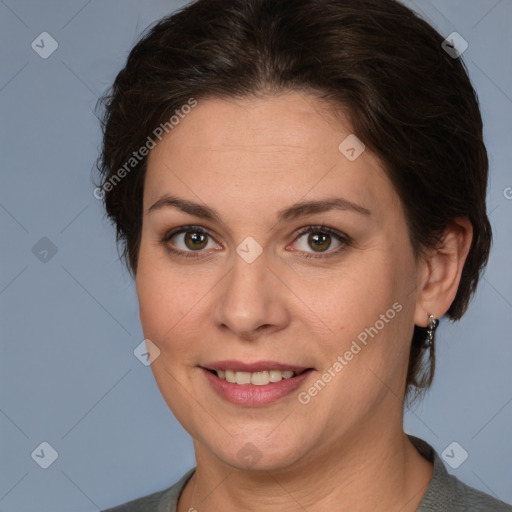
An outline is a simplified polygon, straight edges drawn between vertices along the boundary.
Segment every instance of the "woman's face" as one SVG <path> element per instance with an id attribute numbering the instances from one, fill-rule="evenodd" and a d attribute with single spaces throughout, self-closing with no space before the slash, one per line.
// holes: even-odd
<path id="1" fill-rule="evenodd" d="M 195 440 L 197 458 L 210 458 L 237 467 L 275 469 L 310 463 L 330 454 L 334 445 L 348 451 L 359 441 L 385 436 L 402 428 L 402 403 L 410 345 L 423 266 L 415 261 L 400 200 L 375 156 L 357 144 L 348 125 L 333 119 L 320 101 L 308 95 L 289 93 L 269 99 L 201 100 L 150 153 L 144 190 L 142 235 L 136 282 L 144 335 L 161 351 L 151 365 L 158 385 L 169 407 Z M 288 379 L 287 371 L 304 372 Z"/>

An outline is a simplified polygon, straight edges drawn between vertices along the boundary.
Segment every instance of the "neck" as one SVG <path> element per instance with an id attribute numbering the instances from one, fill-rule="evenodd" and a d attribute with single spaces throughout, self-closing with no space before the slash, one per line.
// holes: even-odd
<path id="1" fill-rule="evenodd" d="M 403 512 L 415 512 L 429 485 L 434 465 L 420 455 L 400 428 L 394 436 L 385 431 L 379 436 L 366 436 L 359 428 L 356 439 L 349 436 L 342 438 L 335 448 L 331 444 L 324 450 L 316 450 L 314 459 L 305 457 L 291 467 L 268 471 L 264 470 L 254 471 L 240 470 L 222 463 L 195 443 L 197 466 L 195 473 L 181 494 L 178 506 L 178 512 L 209 510 L 284 512 L 302 510 L 317 512 L 328 510 L 352 511 L 399 510 Z"/>

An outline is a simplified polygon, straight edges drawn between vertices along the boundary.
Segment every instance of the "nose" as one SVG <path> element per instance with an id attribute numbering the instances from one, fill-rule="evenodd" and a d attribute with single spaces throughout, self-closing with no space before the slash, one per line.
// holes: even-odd
<path id="1" fill-rule="evenodd" d="M 262 336 L 267 336 L 284 328 L 290 323 L 290 313 L 286 303 L 286 289 L 276 275 L 275 271 L 270 268 L 264 251 L 255 261 L 249 263 L 237 254 L 231 270 L 222 281 L 222 286 L 218 287 L 216 301 L 213 310 L 213 320 L 218 328 L 230 333 L 237 338 L 248 341 L 253 341 Z"/>

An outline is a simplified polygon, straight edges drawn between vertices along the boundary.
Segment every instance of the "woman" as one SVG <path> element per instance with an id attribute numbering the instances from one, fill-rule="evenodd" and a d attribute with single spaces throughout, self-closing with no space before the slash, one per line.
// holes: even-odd
<path id="1" fill-rule="evenodd" d="M 511 507 L 451 477 L 431 445 L 403 432 L 403 402 L 419 398 L 433 380 L 435 333 L 439 317 L 461 318 L 488 257 L 491 234 L 485 203 L 488 164 L 477 98 L 460 58 L 443 47 L 443 36 L 395 0 L 199 0 L 157 23 L 134 48 L 105 101 L 104 143 L 99 165 L 103 181 L 94 193 L 104 200 L 136 283 L 142 326 L 154 377 L 170 409 L 193 438 L 197 465 L 172 487 L 109 510 L 114 511 L 193 511 L 238 510 L 271 511 L 322 510 L 387 511 L 476 510 L 511 511 Z"/>

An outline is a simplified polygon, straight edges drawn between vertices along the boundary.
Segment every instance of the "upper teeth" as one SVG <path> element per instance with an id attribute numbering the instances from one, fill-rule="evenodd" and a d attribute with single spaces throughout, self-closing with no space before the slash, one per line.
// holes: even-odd
<path id="1" fill-rule="evenodd" d="M 218 377 L 231 383 L 235 383 L 245 385 L 249 384 L 258 385 L 265 385 L 271 382 L 277 382 L 294 376 L 295 372 L 287 370 L 287 371 L 272 370 L 266 371 L 250 372 L 226 370 L 215 370 Z"/>

